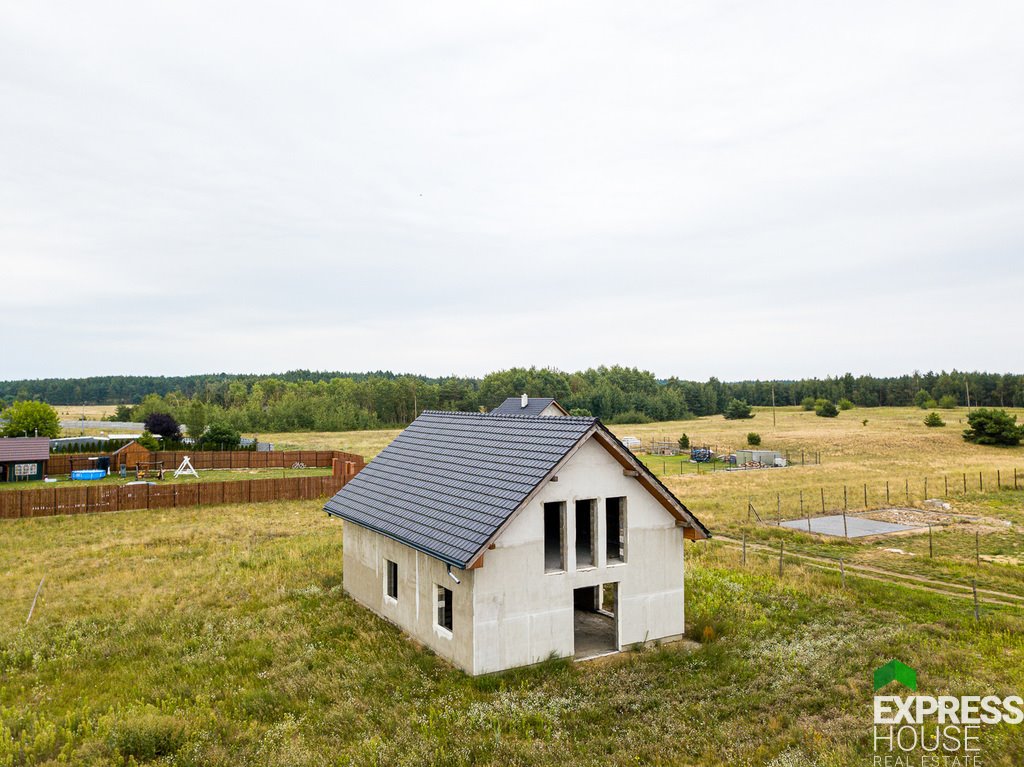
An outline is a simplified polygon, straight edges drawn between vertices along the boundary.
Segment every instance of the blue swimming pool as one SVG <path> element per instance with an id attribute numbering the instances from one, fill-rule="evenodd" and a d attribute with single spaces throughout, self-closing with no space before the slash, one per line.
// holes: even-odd
<path id="1" fill-rule="evenodd" d="M 71 476 L 71 480 L 96 480 L 104 478 L 107 474 L 103 469 L 91 469 L 89 470 L 80 470 L 72 471 Z"/>

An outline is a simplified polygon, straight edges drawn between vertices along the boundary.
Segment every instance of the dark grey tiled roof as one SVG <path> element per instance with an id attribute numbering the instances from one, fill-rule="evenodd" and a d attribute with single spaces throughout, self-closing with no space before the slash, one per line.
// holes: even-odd
<path id="1" fill-rule="evenodd" d="M 19 437 L 17 438 L 0 438 L 0 461 L 4 462 L 23 461 L 44 461 L 49 459 L 50 440 L 46 437 Z"/>
<path id="2" fill-rule="evenodd" d="M 521 406 L 521 397 L 509 397 L 504 401 L 492 410 L 490 414 L 523 415 L 536 416 L 555 401 L 553 398 L 529 397 L 526 409 Z"/>
<path id="3" fill-rule="evenodd" d="M 391 537 L 452 565 L 463 568 L 575 444 L 596 424 L 596 418 L 520 416 L 430 411 L 424 412 L 324 506 L 326 512 Z"/>

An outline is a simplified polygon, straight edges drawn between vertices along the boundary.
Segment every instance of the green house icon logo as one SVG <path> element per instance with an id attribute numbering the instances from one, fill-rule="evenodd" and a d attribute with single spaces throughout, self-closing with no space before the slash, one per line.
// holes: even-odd
<path id="1" fill-rule="evenodd" d="M 893 659 L 874 671 L 873 679 L 875 692 L 894 681 L 915 692 L 917 688 L 916 674 L 915 670 L 897 660 Z"/>

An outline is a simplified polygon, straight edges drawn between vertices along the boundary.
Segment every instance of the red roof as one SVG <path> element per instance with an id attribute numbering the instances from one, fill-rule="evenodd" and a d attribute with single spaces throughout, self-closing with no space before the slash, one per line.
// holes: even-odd
<path id="1" fill-rule="evenodd" d="M 0 463 L 19 461 L 48 461 L 50 441 L 47 437 L 29 438 L 0 438 Z"/>

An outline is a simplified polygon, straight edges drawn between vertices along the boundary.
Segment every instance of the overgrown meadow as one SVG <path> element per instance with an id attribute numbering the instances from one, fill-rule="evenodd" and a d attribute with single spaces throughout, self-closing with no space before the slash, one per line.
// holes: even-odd
<path id="1" fill-rule="evenodd" d="M 0 765 L 47 764 L 287 765 L 382 764 L 606 765 L 615 764 L 845 765 L 870 763 L 871 671 L 894 656 L 917 668 L 922 691 L 957 694 L 1018 693 L 1024 689 L 1024 619 L 1016 608 L 985 608 L 979 624 L 961 600 L 850 578 L 844 590 L 836 576 L 789 564 L 781 581 L 772 563 L 752 557 L 744 568 L 736 552 L 713 542 L 688 544 L 687 616 L 693 643 L 636 651 L 585 664 L 553 659 L 537 667 L 474 679 L 453 669 L 347 598 L 341 588 L 341 522 L 326 519 L 314 501 L 169 511 L 160 510 L 7 521 L 0 530 Z M 983 733 L 985 765 L 1015 765 L 1024 762 L 1024 727 L 989 727 Z M 46 578 L 30 624 L 24 622 L 41 578 Z"/>

